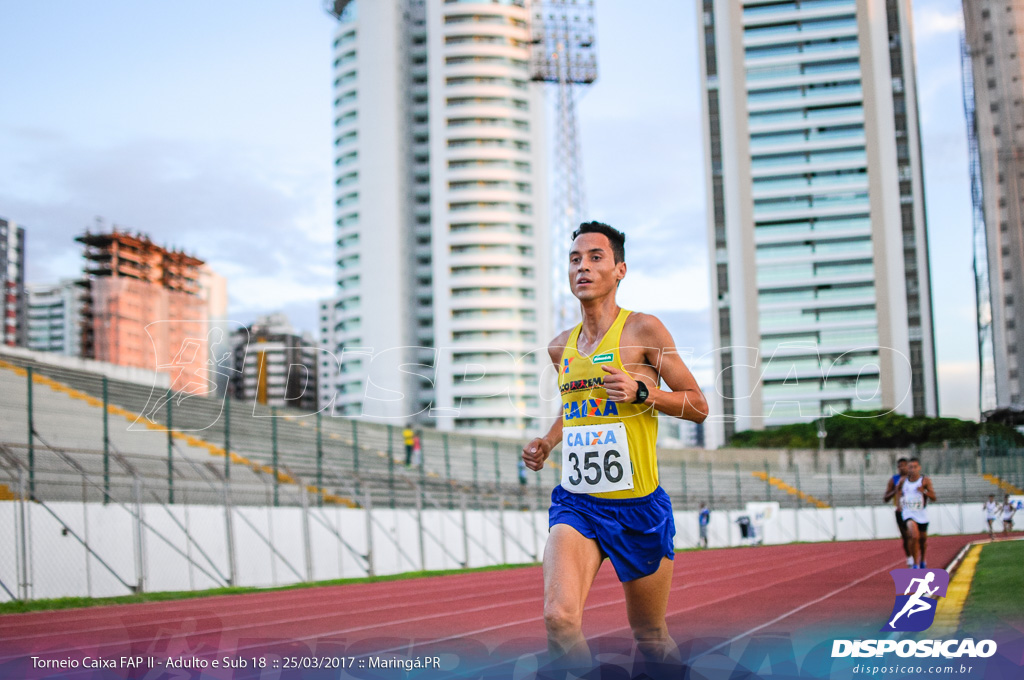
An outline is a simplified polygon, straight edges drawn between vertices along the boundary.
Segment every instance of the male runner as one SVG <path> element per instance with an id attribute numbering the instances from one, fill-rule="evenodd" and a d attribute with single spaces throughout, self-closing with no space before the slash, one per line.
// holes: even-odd
<path id="1" fill-rule="evenodd" d="M 995 500 L 995 494 L 990 494 L 986 503 L 983 507 L 986 515 L 986 519 L 990 536 L 990 540 L 994 540 L 994 535 L 993 522 L 998 518 L 1001 506 Z"/>
<path id="2" fill-rule="evenodd" d="M 919 459 L 915 457 L 908 460 L 907 475 L 897 487 L 896 497 L 902 512 L 902 519 L 906 522 L 910 548 L 914 563 L 911 568 L 922 569 L 926 568 L 925 557 L 928 522 L 926 506 L 929 500 L 935 502 L 936 496 L 930 478 L 921 475 Z"/>
<path id="3" fill-rule="evenodd" d="M 605 223 L 583 223 L 574 234 L 568 262 L 571 291 L 580 300 L 583 322 L 561 333 L 548 346 L 549 356 L 558 373 L 563 412 L 545 436 L 533 440 L 523 448 L 523 459 L 531 470 L 540 471 L 552 450 L 562 441 L 562 481 L 553 490 L 549 517 L 550 533 L 544 553 L 544 615 L 551 657 L 570 667 L 589 666 L 590 651 L 582 632 L 582 616 L 585 600 L 603 559 L 609 557 L 624 590 L 628 620 L 639 650 L 649 662 L 678 661 L 678 650 L 669 636 L 665 617 L 672 574 L 674 524 L 670 500 L 659 484 L 656 456 L 657 420 L 655 411 L 699 423 L 705 420 L 709 408 L 694 378 L 676 352 L 670 333 L 656 317 L 621 309 L 616 303 L 616 288 L 626 274 L 623 234 Z M 671 391 L 657 388 L 662 379 Z"/>
<path id="4" fill-rule="evenodd" d="M 1013 518 L 1016 511 L 1015 504 L 1010 499 L 1010 497 L 1007 493 L 1004 498 L 1004 502 L 1002 505 L 1002 510 L 1003 532 L 1006 537 L 1010 536 L 1013 526 Z"/>
<path id="5" fill-rule="evenodd" d="M 888 482 L 886 490 L 882 500 L 886 502 L 893 500 L 897 524 L 899 529 L 908 567 L 912 567 L 914 562 L 910 550 L 906 524 L 902 517 L 901 509 L 895 499 L 896 491 L 901 479 L 905 477 L 907 473 L 907 458 L 900 458 L 897 462 L 897 474 L 892 476 Z"/>

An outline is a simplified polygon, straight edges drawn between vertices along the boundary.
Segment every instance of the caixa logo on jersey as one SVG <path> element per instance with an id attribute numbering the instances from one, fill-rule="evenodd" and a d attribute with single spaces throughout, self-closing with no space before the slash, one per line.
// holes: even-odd
<path id="1" fill-rule="evenodd" d="M 895 587 L 895 602 L 886 623 L 879 631 L 890 633 L 918 633 L 926 630 L 933 624 L 938 606 L 938 598 L 946 596 L 949 583 L 949 575 L 944 569 L 897 569 L 890 572 Z M 970 638 L 962 640 L 952 639 L 936 640 L 911 638 L 899 640 L 890 638 L 881 640 L 834 640 L 831 657 L 879 657 L 889 653 L 894 653 L 901 657 L 989 657 L 996 653 L 997 646 L 993 640 L 983 640 L 976 643 Z"/>
<path id="2" fill-rule="evenodd" d="M 581 400 L 563 403 L 564 420 L 572 420 L 578 418 L 616 416 L 618 415 L 618 409 L 616 403 L 607 399 L 591 398 Z"/>

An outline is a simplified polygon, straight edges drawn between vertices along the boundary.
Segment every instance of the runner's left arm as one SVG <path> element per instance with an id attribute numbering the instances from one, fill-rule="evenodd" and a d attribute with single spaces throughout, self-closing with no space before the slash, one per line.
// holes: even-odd
<path id="1" fill-rule="evenodd" d="M 936 494 L 933 487 L 930 477 L 925 476 L 922 486 L 922 491 L 923 495 L 933 502 L 937 500 Z"/>
<path id="2" fill-rule="evenodd" d="M 650 315 L 640 315 L 640 322 L 637 329 L 640 341 L 646 349 L 645 362 L 656 369 L 670 391 L 659 389 L 657 380 L 640 373 L 627 373 L 610 366 L 601 366 L 606 373 L 603 381 L 610 400 L 620 403 L 631 403 L 636 397 L 639 380 L 643 380 L 650 392 L 644 403 L 667 415 L 701 424 L 707 417 L 709 410 L 706 400 L 694 377 L 677 352 L 671 334 L 660 320 Z"/>

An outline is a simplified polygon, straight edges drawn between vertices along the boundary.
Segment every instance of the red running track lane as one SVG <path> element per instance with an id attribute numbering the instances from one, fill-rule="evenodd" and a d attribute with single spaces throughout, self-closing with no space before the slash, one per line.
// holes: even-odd
<path id="1" fill-rule="evenodd" d="M 469 638 L 492 649 L 500 645 L 523 652 L 541 651 L 544 639 L 541 569 L 537 567 L 493 572 L 479 572 L 417 579 L 185 600 L 0 616 L 0 664 L 28 655 L 90 654 L 94 656 L 214 654 L 225 651 L 239 655 L 278 644 L 303 643 L 315 653 L 317 643 L 328 641 L 364 652 L 407 649 L 409 642 L 427 643 Z M 894 601 L 889 570 L 905 566 L 898 541 L 891 540 L 724 549 L 677 554 L 667 616 L 671 634 L 678 641 L 719 636 L 724 639 L 755 633 L 785 633 L 843 625 L 877 632 Z M 596 579 L 585 609 L 584 628 L 588 637 L 630 638 L 621 587 L 609 565 L 604 566 Z M 938 536 L 929 538 L 928 555 L 930 566 L 945 566 L 974 536 Z"/>

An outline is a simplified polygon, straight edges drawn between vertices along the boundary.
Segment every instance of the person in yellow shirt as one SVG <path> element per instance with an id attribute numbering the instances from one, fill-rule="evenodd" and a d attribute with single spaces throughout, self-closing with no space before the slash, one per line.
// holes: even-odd
<path id="1" fill-rule="evenodd" d="M 410 427 L 406 426 L 402 433 L 405 447 L 405 466 L 407 467 L 411 466 L 413 457 L 415 438 L 415 433 Z"/>
<path id="2" fill-rule="evenodd" d="M 575 668 L 590 664 L 590 652 L 582 632 L 582 612 L 587 595 L 604 558 L 609 558 L 623 586 L 629 623 L 638 647 L 647 660 L 655 662 L 678 660 L 678 650 L 669 635 L 665 618 L 672 575 L 674 525 L 671 502 L 659 483 L 656 453 L 657 413 L 701 423 L 707 417 L 708 405 L 692 374 L 677 353 L 670 333 L 656 316 L 621 309 L 616 302 L 617 285 L 626 275 L 624 234 L 604 223 L 583 223 L 574 234 L 567 268 L 572 292 L 580 301 L 583 319 L 576 327 L 562 332 L 548 345 L 549 356 L 558 373 L 562 412 L 545 436 L 532 440 L 523 449 L 523 461 L 531 470 L 540 471 L 553 449 L 561 442 L 562 482 L 553 489 L 549 517 L 550 533 L 544 553 L 544 614 L 550 657 Z M 670 390 L 659 389 L 662 380 Z"/>

